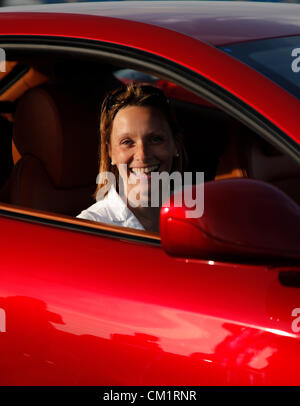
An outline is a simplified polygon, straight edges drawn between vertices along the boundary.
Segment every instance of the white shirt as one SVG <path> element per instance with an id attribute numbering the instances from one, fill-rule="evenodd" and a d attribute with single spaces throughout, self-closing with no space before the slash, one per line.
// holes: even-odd
<path id="1" fill-rule="evenodd" d="M 115 225 L 132 228 L 143 230 L 145 229 L 133 213 L 129 209 L 119 195 L 116 190 L 114 186 L 112 185 L 109 190 L 108 194 L 104 199 L 100 200 L 88 208 L 75 217 Z"/>

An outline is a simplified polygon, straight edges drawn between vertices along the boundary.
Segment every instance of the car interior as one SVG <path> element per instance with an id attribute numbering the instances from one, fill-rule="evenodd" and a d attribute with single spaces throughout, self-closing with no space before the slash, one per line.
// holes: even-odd
<path id="1" fill-rule="evenodd" d="M 253 178 L 268 182 L 282 190 L 300 205 L 300 168 L 298 164 L 238 121 L 211 104 L 175 84 L 149 74 L 149 72 L 140 72 L 125 66 L 114 65 L 105 61 L 101 63 L 92 61 L 72 60 L 60 56 L 40 59 L 36 56 L 23 56 L 18 59 L 13 54 L 7 63 L 6 72 L 0 72 L 0 151 L 1 155 L 0 188 L 0 202 L 17 207 L 21 207 L 74 217 L 93 203 L 99 162 L 99 116 L 101 103 L 108 91 L 119 86 L 121 81 L 139 80 L 139 73 L 143 82 L 149 78 L 149 82 L 163 89 L 170 99 L 184 138 L 188 159 L 188 172 L 204 171 L 205 181 L 215 181 L 232 178 Z"/>

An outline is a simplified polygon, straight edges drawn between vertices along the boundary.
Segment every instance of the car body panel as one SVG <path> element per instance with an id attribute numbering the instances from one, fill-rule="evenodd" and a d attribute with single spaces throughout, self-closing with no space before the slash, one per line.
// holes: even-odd
<path id="1" fill-rule="evenodd" d="M 300 335 L 291 329 L 293 308 L 300 307 L 299 289 L 295 285 L 285 286 L 279 280 L 280 272 L 299 271 L 299 266 L 281 267 L 272 262 L 265 264 L 195 260 L 169 257 L 155 240 L 142 241 L 101 225 L 90 227 L 88 221 L 72 219 L 73 231 L 57 217 L 55 221 L 46 222 L 44 216 L 18 219 L 16 210 L 1 206 L 0 225 L 1 231 L 0 306 L 5 312 L 5 331 L 0 332 L 1 357 L 0 362 L 0 385 L 286 385 L 299 385 Z M 147 4 L 135 21 L 121 15 L 130 3 L 109 5 L 115 14 L 108 16 L 96 16 L 102 6 L 93 3 L 94 13 L 91 5 L 63 5 L 65 13 L 4 12 L 0 12 L 0 34 L 2 43 L 40 42 L 46 45 L 55 41 L 92 40 L 94 45 L 112 44 L 121 45 L 135 51 L 138 59 L 140 50 L 155 55 L 204 77 L 252 107 L 298 144 L 300 144 L 299 101 L 275 84 L 250 68 L 207 43 L 210 34 L 202 42 L 184 32 L 173 31 L 171 19 L 163 28 L 146 14 Z M 299 34 L 298 25 L 293 23 L 280 31 L 279 22 L 271 35 Z M 243 35 L 229 34 L 226 40 L 255 38 L 254 28 L 248 25 Z M 202 3 L 193 3 L 189 9 L 191 13 Z M 82 41 L 79 46 L 88 47 L 89 43 Z"/>
<path id="2" fill-rule="evenodd" d="M 2 251 L 9 253 L 12 246 L 19 248 L 18 255 L 2 255 L 0 306 L 6 313 L 6 333 L 0 334 L 2 352 L 1 361 L 1 384 L 16 385 L 85 385 L 184 385 L 209 385 L 216 384 L 251 385 L 299 383 L 298 369 L 300 336 L 290 331 L 291 313 L 299 298 L 298 289 L 282 287 L 278 280 L 278 269 L 268 266 L 232 264 L 170 258 L 159 248 L 119 239 L 97 236 L 0 217 L 1 229 L 6 238 L 2 242 Z"/>

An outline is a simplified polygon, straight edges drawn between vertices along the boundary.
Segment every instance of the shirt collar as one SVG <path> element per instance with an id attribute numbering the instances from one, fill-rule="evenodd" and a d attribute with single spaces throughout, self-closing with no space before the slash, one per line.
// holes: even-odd
<path id="1" fill-rule="evenodd" d="M 133 213 L 127 206 L 121 197 L 118 193 L 113 184 L 110 188 L 108 193 L 106 197 L 108 205 L 107 206 L 109 213 L 109 217 L 110 215 L 112 221 L 121 223 L 125 226 L 136 228 L 144 229 L 144 228 L 136 217 Z"/>

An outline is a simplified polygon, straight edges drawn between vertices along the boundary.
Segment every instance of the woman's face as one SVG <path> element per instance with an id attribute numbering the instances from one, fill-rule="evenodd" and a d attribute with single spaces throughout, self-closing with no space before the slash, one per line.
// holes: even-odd
<path id="1" fill-rule="evenodd" d="M 127 106 L 119 111 L 114 118 L 110 140 L 109 149 L 109 155 L 112 161 L 117 167 L 122 178 L 125 190 L 125 194 L 130 203 L 130 196 L 135 194 L 131 192 L 135 187 L 135 193 L 139 190 L 141 202 L 149 199 L 151 191 L 151 174 L 154 172 L 161 172 L 165 171 L 170 173 L 174 157 L 177 152 L 169 124 L 164 116 L 160 111 L 153 107 Z"/>

